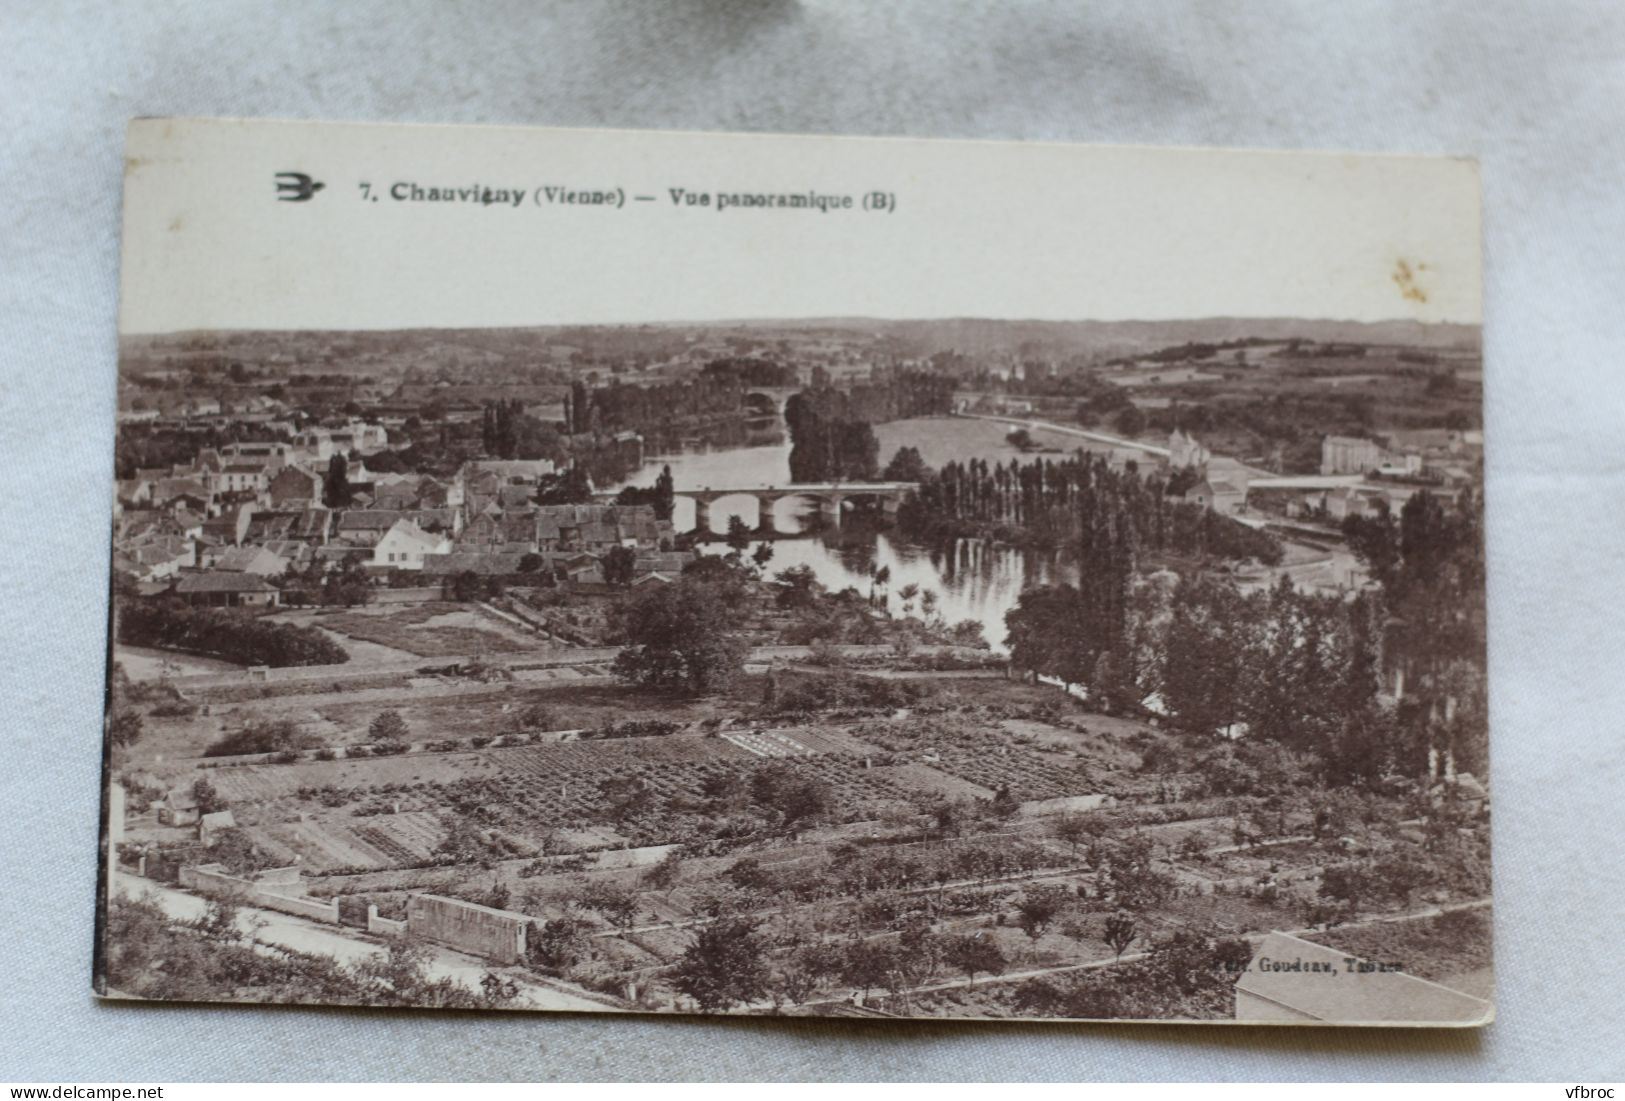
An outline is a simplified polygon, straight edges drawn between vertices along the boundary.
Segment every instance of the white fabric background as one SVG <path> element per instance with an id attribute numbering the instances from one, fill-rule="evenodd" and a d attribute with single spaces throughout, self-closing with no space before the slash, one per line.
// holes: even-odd
<path id="1" fill-rule="evenodd" d="M 0 842 L 1 1080 L 638 1078 L 1547 1078 L 1579 1081 L 1625 1077 L 1622 1047 L 1621 644 L 1621 348 L 1625 18 L 1617 3 L 1330 3 L 894 4 L 839 0 L 640 3 L 209 2 L 110 6 L 0 0 L 0 639 Z M 718 1021 L 94 1005 L 89 989 L 115 341 L 118 206 L 123 124 L 129 116 L 165 114 L 726 129 L 1464 153 L 1482 158 L 1487 216 L 1487 356 L 1499 1021 L 1483 1033 Z"/>

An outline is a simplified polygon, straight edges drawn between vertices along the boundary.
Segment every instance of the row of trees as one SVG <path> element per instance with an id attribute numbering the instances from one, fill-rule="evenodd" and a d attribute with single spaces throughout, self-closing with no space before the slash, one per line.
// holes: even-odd
<path id="1" fill-rule="evenodd" d="M 372 595 L 371 581 L 363 564 L 364 554 L 347 555 L 334 569 L 326 561 L 314 560 L 301 569 L 290 562 L 281 577 L 271 579 L 282 586 L 284 603 L 295 605 L 321 605 L 349 607 L 368 603 Z"/>
<path id="2" fill-rule="evenodd" d="M 840 940 L 809 939 L 810 930 L 800 929 L 792 936 L 770 937 L 755 918 L 727 913 L 701 927 L 670 973 L 674 987 L 704 1011 L 717 1011 L 770 998 L 775 1004 L 806 1002 L 819 991 L 839 984 L 867 998 L 875 990 L 907 999 L 913 990 L 958 972 L 972 988 L 979 975 L 1002 975 L 1011 961 L 995 936 L 985 931 L 953 933 L 937 931 L 929 919 L 918 914 L 900 923 L 894 936 L 867 937 L 857 933 Z M 1073 896 L 1060 885 L 1041 884 L 1030 887 L 1014 898 L 1014 921 L 1033 942 L 1059 926 L 1071 938 L 1101 938 L 1120 957 L 1141 936 L 1138 921 L 1129 911 L 1116 911 L 1095 924 L 1062 919 L 1073 905 Z M 1191 968 L 1218 971 L 1222 963 L 1238 959 L 1244 964 L 1250 956 L 1232 945 L 1207 960 L 1183 959 Z M 1158 963 L 1166 963 L 1175 945 L 1190 955 L 1194 946 L 1177 940 L 1157 943 L 1150 953 Z"/>
<path id="3" fill-rule="evenodd" d="M 1144 583 L 1105 591 L 1086 569 L 1083 587 L 1064 585 L 1027 591 L 1007 617 L 1013 664 L 1087 689 L 1089 702 L 1105 711 L 1132 709 L 1155 695 L 1175 726 L 1197 734 L 1249 734 L 1317 754 L 1331 777 L 1340 780 L 1374 776 L 1405 762 L 1397 731 L 1376 704 L 1380 685 L 1382 601 L 1372 593 L 1350 600 L 1297 592 L 1286 577 L 1271 591 L 1244 595 L 1231 580 L 1198 573 L 1170 584 Z"/>
<path id="4" fill-rule="evenodd" d="M 523 402 L 518 399 L 499 399 L 484 405 L 481 430 L 482 446 L 485 454 L 498 458 L 512 460 L 558 459 L 561 455 L 561 437 L 554 426 L 526 413 Z"/>
<path id="5" fill-rule="evenodd" d="M 785 415 L 792 442 L 789 463 L 791 481 L 801 483 L 847 480 L 873 480 L 878 470 L 879 445 L 869 421 L 862 412 L 854 412 L 848 393 L 831 388 L 804 391 L 792 396 L 786 404 Z"/>
<path id="6" fill-rule="evenodd" d="M 234 423 L 196 427 L 175 427 L 137 424 L 119 425 L 115 447 L 115 471 L 119 479 L 133 478 L 138 469 L 168 468 L 192 463 L 201 450 L 213 448 L 217 450 L 235 442 L 268 442 L 287 437 L 261 425 Z"/>
<path id="7" fill-rule="evenodd" d="M 873 479 L 878 472 L 878 443 L 870 425 L 891 420 L 948 413 L 952 407 L 953 381 L 929 372 L 903 370 L 887 373 L 877 380 L 842 390 L 826 385 L 806 389 L 788 399 L 784 415 L 793 441 L 789 467 L 793 482 Z"/>
<path id="8" fill-rule="evenodd" d="M 763 373 L 752 369 L 737 369 L 727 365 L 740 361 L 719 361 L 726 366 L 705 369 L 696 378 L 653 385 L 642 385 L 613 382 L 606 387 L 592 388 L 583 381 L 573 383 L 566 405 L 566 428 L 573 435 L 634 431 L 654 435 L 676 423 L 744 414 L 744 394 L 748 385 L 762 385 L 745 381 L 745 377 Z"/>
<path id="9" fill-rule="evenodd" d="M 657 519 L 667 521 L 672 519 L 675 499 L 674 482 L 671 468 L 669 464 L 663 466 L 660 474 L 652 487 L 641 487 L 627 486 L 618 493 L 614 503 L 620 505 L 648 505 L 654 509 Z"/>
<path id="10" fill-rule="evenodd" d="M 1480 516 L 1476 495 L 1468 493 L 1452 507 L 1431 494 L 1417 493 L 1395 517 L 1380 509 L 1376 517 L 1349 521 L 1350 543 L 1371 568 L 1381 590 L 1348 598 L 1297 592 L 1285 577 L 1271 591 L 1245 594 L 1228 578 L 1197 574 L 1169 583 L 1135 582 L 1111 544 L 1091 554 L 1098 568 L 1084 570 L 1079 584 L 1030 589 L 1007 617 L 1013 664 L 1085 688 L 1092 704 L 1106 710 L 1130 709 L 1155 694 L 1174 725 L 1194 733 L 1248 734 L 1313 754 L 1331 782 L 1369 781 L 1390 772 L 1419 777 L 1447 755 L 1460 768 L 1481 769 L 1486 756 L 1487 728 L 1484 676 L 1484 581 Z M 1401 699 L 1398 708 L 1379 707 L 1378 695 L 1387 682 Z"/>
<path id="11" fill-rule="evenodd" d="M 872 381 L 852 383 L 848 389 L 851 409 L 863 411 L 873 423 L 916 417 L 943 415 L 953 410 L 954 381 L 936 372 L 910 369 L 891 369 L 877 373 Z"/>
<path id="12" fill-rule="evenodd" d="M 726 917 L 703 926 L 672 971 L 673 986 L 703 1011 L 723 1011 L 740 1004 L 769 1000 L 777 1004 L 803 1002 L 831 983 L 840 983 L 866 997 L 876 989 L 896 995 L 932 981 L 949 968 L 965 974 L 973 984 L 976 974 L 1002 974 L 1008 961 L 995 941 L 981 934 L 936 934 L 923 924 L 906 929 L 895 939 L 866 939 L 858 935 L 843 941 L 810 944 L 772 959 L 773 942 L 750 918 Z"/>
<path id="13" fill-rule="evenodd" d="M 121 600 L 117 620 L 118 641 L 127 645 L 159 647 L 210 656 L 245 665 L 290 666 L 339 664 L 349 661 L 348 652 L 317 629 L 267 621 L 243 610 L 194 608 L 174 597 L 149 600 Z"/>
<path id="14" fill-rule="evenodd" d="M 1128 554 L 1150 551 L 1278 563 L 1283 552 L 1279 540 L 1194 504 L 1170 498 L 1164 480 L 1154 475 L 1143 476 L 1132 466 L 1114 470 L 1103 456 L 1080 452 L 1060 460 L 1038 458 L 1025 464 L 1014 458 L 1007 464 L 980 459 L 946 464 L 936 476 L 923 478 L 920 490 L 904 503 L 897 518 L 901 530 L 919 539 L 937 540 L 954 537 L 999 535 L 1012 541 L 1052 546 L 1078 540 L 1085 555 L 1081 563 L 1086 570 L 1094 564 L 1088 555 L 1111 540 L 1122 541 Z"/>
<path id="15" fill-rule="evenodd" d="M 1487 762 L 1486 633 L 1486 581 L 1480 492 L 1468 488 L 1450 502 L 1428 492 L 1413 493 L 1396 516 L 1384 505 L 1373 516 L 1347 518 L 1344 529 L 1350 545 L 1380 584 L 1389 614 L 1380 627 L 1385 667 L 1395 675 L 1396 694 L 1403 697 L 1399 719 L 1424 737 L 1428 747 L 1444 751 L 1460 766 L 1480 773 Z"/>
<path id="16" fill-rule="evenodd" d="M 1026 1014 L 1084 1019 L 1158 1019 L 1229 1016 L 1234 980 L 1250 961 L 1253 949 L 1245 939 L 1225 936 L 1186 927 L 1152 942 L 1144 958 L 1107 969 L 1077 971 L 1023 983 L 1012 992 L 1012 1007 Z"/>

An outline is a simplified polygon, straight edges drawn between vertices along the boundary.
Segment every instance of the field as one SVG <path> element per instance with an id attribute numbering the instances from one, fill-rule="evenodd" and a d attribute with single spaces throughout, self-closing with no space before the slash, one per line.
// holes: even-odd
<path id="1" fill-rule="evenodd" d="M 143 681 L 155 681 L 161 677 L 205 673 L 236 672 L 243 667 L 223 660 L 169 651 L 119 644 L 114 647 L 113 661 L 117 661 L 132 680 Z"/>
<path id="2" fill-rule="evenodd" d="M 674 973 L 703 929 L 729 915 L 759 931 L 770 974 L 786 977 L 799 1013 L 845 1004 L 856 994 L 889 1013 L 1226 1016 L 1228 980 L 1208 973 L 1188 989 L 1156 985 L 1161 947 L 1196 934 L 1210 953 L 1270 930 L 1321 928 L 1324 942 L 1361 956 L 1403 955 L 1413 972 L 1474 990 L 1488 982 L 1488 942 L 1463 917 L 1410 921 L 1411 911 L 1482 898 L 1484 847 L 1477 819 L 1456 817 L 1427 829 L 1428 810 L 1404 793 L 1339 794 L 1332 826 L 1310 760 L 1258 745 L 1216 746 L 1142 718 L 1094 714 L 1051 686 L 971 673 L 911 673 L 879 652 L 858 668 L 824 669 L 797 664 L 739 677 L 728 690 L 699 698 L 634 687 L 608 676 L 606 661 L 528 670 L 495 682 L 421 673 L 410 661 L 450 655 L 479 633 L 512 653 L 543 646 L 478 608 L 438 603 L 302 616 L 370 651 L 376 672 L 353 687 L 319 678 L 291 694 L 212 693 L 192 715 L 152 715 L 133 782 L 152 794 L 206 784 L 259 864 L 299 866 L 305 893 L 400 918 L 413 891 L 429 891 L 528 916 L 547 947 L 528 967 L 618 998 L 631 981 L 653 1007 L 683 1008 Z M 289 723 L 311 746 L 283 759 L 200 757 L 218 737 L 263 723 Z M 1328 892 L 1331 868 L 1415 866 L 1413 885 L 1340 901 Z M 126 834 L 140 845 L 176 846 L 185 835 L 139 811 Z M 402 741 L 375 755 L 369 727 L 386 710 L 403 720 Z M 949 949 L 973 939 L 991 962 L 980 976 L 955 969 Z M 1128 914 L 1136 947 L 1119 963 L 1108 922 Z M 865 973 L 867 951 L 893 962 Z"/>
<path id="3" fill-rule="evenodd" d="M 401 654 L 433 658 L 466 656 L 484 653 L 513 653 L 549 648 L 545 642 L 525 633 L 477 608 L 451 603 L 431 603 L 403 608 L 386 607 L 356 611 L 315 613 L 311 618 L 316 625 L 347 638 L 383 647 Z"/>
<path id="4" fill-rule="evenodd" d="M 1004 462 L 1026 454 L 1005 438 L 1017 426 L 1004 422 L 955 417 L 926 417 L 881 423 L 874 426 L 882 463 L 887 462 L 899 447 L 916 447 L 927 465 L 938 467 L 949 462 L 965 462 L 973 458 L 992 462 Z M 1071 452 L 1081 447 L 1087 450 L 1106 448 L 1079 437 L 1035 428 L 1029 432 L 1038 447 Z"/>

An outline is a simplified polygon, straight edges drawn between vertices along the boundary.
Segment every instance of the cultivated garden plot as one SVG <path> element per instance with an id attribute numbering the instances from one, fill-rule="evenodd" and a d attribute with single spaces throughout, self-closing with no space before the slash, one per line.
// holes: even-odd
<path id="1" fill-rule="evenodd" d="M 839 954 L 853 928 L 897 950 L 925 924 L 940 938 L 973 938 L 1000 974 L 955 973 L 944 957 L 910 970 L 907 990 L 886 991 L 881 977 L 867 996 L 898 1008 L 924 1004 L 994 1015 L 1021 1015 L 1020 990 L 1118 964 L 1110 921 L 1131 922 L 1141 950 L 1195 924 L 1230 939 L 1376 912 L 1401 919 L 1420 906 L 1469 902 L 1479 897 L 1465 853 L 1429 855 L 1413 840 L 1387 838 L 1379 824 L 1412 813 L 1403 801 L 1340 802 L 1331 821 L 1307 795 L 1218 792 L 1235 781 L 1232 751 L 1199 768 L 1165 771 L 1162 763 L 1183 759 L 1181 738 L 1145 723 L 1056 709 L 1050 688 L 1003 686 L 992 710 L 933 680 L 904 720 L 896 711 L 793 723 L 748 718 L 757 689 L 747 686 L 701 723 L 669 724 L 656 734 L 613 736 L 615 729 L 547 733 L 427 740 L 387 755 L 278 763 L 198 758 L 170 778 L 205 777 L 267 859 L 298 862 L 318 896 L 374 903 L 384 915 L 404 915 L 410 892 L 425 890 L 519 913 L 566 940 L 585 938 L 558 972 L 591 983 L 632 981 L 656 997 L 701 930 L 741 912 L 797 949 L 768 948 L 771 966 L 798 969 L 809 943 Z M 1441 873 L 1405 894 L 1327 893 L 1325 870 L 1351 861 L 1446 860 Z M 822 801 L 816 819 L 754 840 L 729 830 L 799 796 L 798 784 Z M 475 730 L 519 713 L 507 689 L 474 699 Z M 414 736 L 455 714 L 450 700 L 405 709 Z M 1483 953 L 1465 948 L 1428 966 L 1465 971 Z M 1208 992 L 1173 998 L 1183 1013 L 1211 1013 Z M 337 703 L 347 711 L 352 726 L 367 705 Z M 600 691 L 593 698 L 600 714 L 613 697 Z"/>
<path id="2" fill-rule="evenodd" d="M 313 618 L 317 625 L 344 636 L 385 647 L 396 652 L 430 658 L 464 656 L 486 653 L 518 653 L 552 648 L 543 640 L 517 631 L 511 625 L 480 608 L 470 609 L 460 604 L 431 603 L 403 609 L 372 609 L 364 611 L 319 614 Z"/>

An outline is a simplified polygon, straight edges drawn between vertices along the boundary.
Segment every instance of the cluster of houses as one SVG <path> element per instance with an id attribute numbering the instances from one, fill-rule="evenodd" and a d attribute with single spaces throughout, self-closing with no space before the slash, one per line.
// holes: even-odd
<path id="1" fill-rule="evenodd" d="M 1449 493 L 1478 480 L 1483 451 L 1483 432 L 1476 430 L 1432 429 L 1406 429 L 1387 432 L 1382 441 L 1369 438 L 1329 435 L 1322 440 L 1321 475 L 1361 475 L 1367 480 L 1357 485 L 1339 486 L 1307 494 L 1287 509 L 1290 515 L 1321 513 L 1338 522 L 1348 517 L 1370 515 L 1385 498 L 1393 508 L 1418 489 Z"/>
<path id="2" fill-rule="evenodd" d="M 1194 471 L 1199 477 L 1183 492 L 1183 500 L 1226 515 L 1244 511 L 1247 504 L 1247 476 L 1245 468 L 1232 460 L 1214 458 L 1209 450 L 1192 435 L 1177 427 L 1169 434 L 1167 468 L 1172 471 Z"/>
<path id="3" fill-rule="evenodd" d="M 1370 438 L 1329 435 L 1322 442 L 1321 475 L 1370 474 L 1393 478 L 1423 478 L 1454 484 L 1471 480 L 1484 451 L 1482 430 L 1438 429 L 1396 429 L 1385 433 L 1383 442 Z"/>
<path id="4" fill-rule="evenodd" d="M 1322 441 L 1322 457 L 1320 471 L 1322 475 L 1364 474 L 1374 472 L 1396 476 L 1412 476 L 1422 473 L 1422 457 L 1414 452 L 1391 451 L 1372 439 L 1328 434 Z"/>
<path id="5" fill-rule="evenodd" d="M 1358 484 L 1310 487 L 1287 503 L 1288 516 L 1325 514 L 1334 521 L 1371 513 L 1382 498 L 1395 505 L 1419 487 L 1449 491 L 1474 481 L 1482 458 L 1482 432 L 1470 430 L 1417 429 L 1389 431 L 1384 440 L 1328 434 L 1322 441 L 1321 476 L 1359 476 L 1366 479 Z M 1249 482 L 1247 467 L 1230 459 L 1216 458 L 1193 436 L 1177 428 L 1169 436 L 1166 470 L 1193 470 L 1199 477 L 1183 492 L 1183 499 L 1224 514 L 1241 514 L 1248 508 Z"/>
<path id="6" fill-rule="evenodd" d="M 181 426 L 224 422 L 230 420 L 243 423 L 266 424 L 282 421 L 292 430 L 291 422 L 284 422 L 288 412 L 288 404 L 265 394 L 256 394 L 228 403 L 215 396 L 193 394 L 162 402 L 157 406 L 145 400 L 118 411 L 117 420 L 119 424 L 161 424 Z M 171 373 L 155 372 L 148 375 L 149 381 L 157 381 L 162 377 L 175 378 Z"/>
<path id="7" fill-rule="evenodd" d="M 367 471 L 364 458 L 388 444 L 384 428 L 356 423 L 340 428 L 311 428 L 279 442 L 236 443 L 202 451 L 190 464 L 140 471 L 116 485 L 114 568 L 134 576 L 150 593 L 171 590 L 195 604 L 234 606 L 279 604 L 280 588 L 271 581 L 293 571 L 359 561 L 372 574 L 420 573 L 428 584 L 467 571 L 484 577 L 543 572 L 557 582 L 605 582 L 605 557 L 617 547 L 633 550 L 631 581 L 640 584 L 672 580 L 691 556 L 673 550 L 676 529 L 647 505 L 584 504 L 538 505 L 539 486 L 555 472 L 552 461 L 473 460 L 464 464 L 452 478 Z M 333 509 L 324 504 L 324 470 L 333 454 L 357 455 L 347 468 L 349 506 Z"/>

